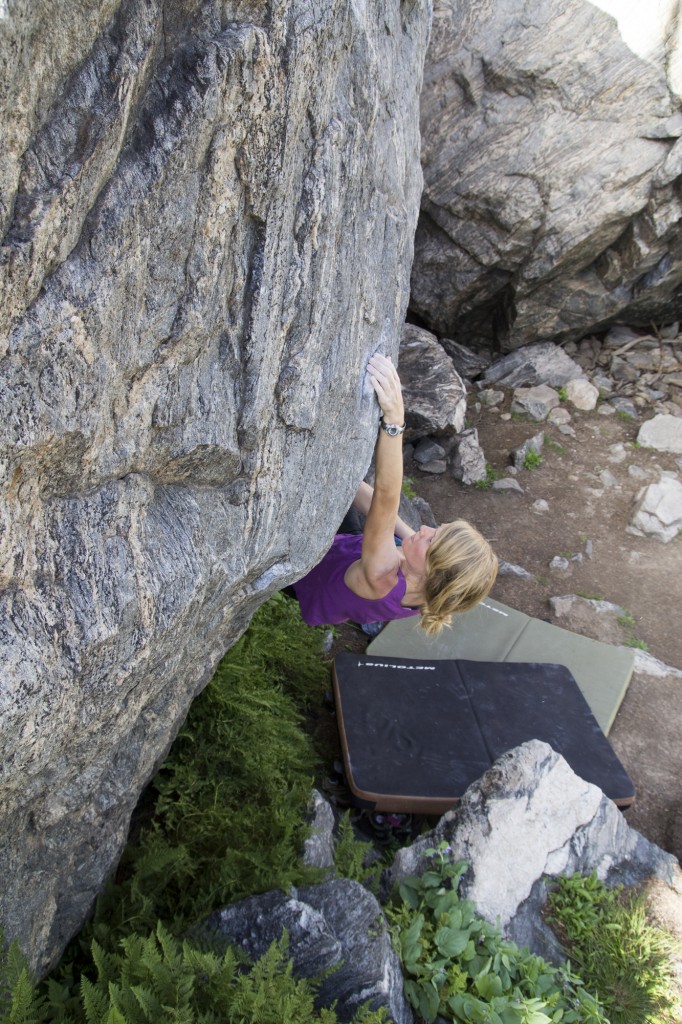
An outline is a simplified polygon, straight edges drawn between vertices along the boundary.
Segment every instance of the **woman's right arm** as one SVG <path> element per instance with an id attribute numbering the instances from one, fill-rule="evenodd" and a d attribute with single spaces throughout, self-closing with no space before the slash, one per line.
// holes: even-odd
<path id="1" fill-rule="evenodd" d="M 375 483 L 364 528 L 361 559 L 348 569 L 345 578 L 347 585 L 358 595 L 372 598 L 385 596 L 397 582 L 397 572 L 400 562 L 394 540 L 394 533 L 400 500 L 403 473 L 402 436 L 391 436 L 380 428 L 375 453 Z M 385 422 L 404 424 L 404 411 L 400 381 L 397 372 L 390 359 L 378 353 L 369 360 L 368 370 Z"/>

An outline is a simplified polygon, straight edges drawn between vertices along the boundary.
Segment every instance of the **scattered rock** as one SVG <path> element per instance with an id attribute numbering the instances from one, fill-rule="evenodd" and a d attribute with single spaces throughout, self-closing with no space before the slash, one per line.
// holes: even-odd
<path id="1" fill-rule="evenodd" d="M 604 373 L 596 373 L 591 377 L 593 385 L 597 388 L 600 393 L 609 393 L 613 390 L 614 386 L 612 379 Z"/>
<path id="2" fill-rule="evenodd" d="M 551 342 L 545 342 L 520 348 L 502 357 L 486 370 L 482 377 L 482 384 L 487 385 L 496 384 L 500 386 L 513 388 L 530 387 L 541 385 L 564 386 L 571 380 L 584 376 L 583 370 L 561 347 Z"/>
<path id="3" fill-rule="evenodd" d="M 650 474 L 644 469 L 631 463 L 628 467 L 627 471 L 629 476 L 637 480 L 644 480 L 649 478 Z"/>
<path id="4" fill-rule="evenodd" d="M 489 367 L 492 361 L 492 355 L 489 350 L 481 349 L 473 350 L 450 338 L 442 337 L 439 342 L 450 357 L 457 372 L 464 378 L 472 379 L 478 376 Z"/>
<path id="5" fill-rule="evenodd" d="M 562 406 L 558 406 L 552 409 L 551 409 L 546 420 L 550 423 L 558 426 L 570 423 L 571 419 L 571 415 L 569 411 Z"/>
<path id="6" fill-rule="evenodd" d="M 626 398 L 621 396 L 617 396 L 608 399 L 609 404 L 614 408 L 615 412 L 629 417 L 633 419 L 637 419 L 640 417 L 637 409 L 633 402 Z"/>
<path id="7" fill-rule="evenodd" d="M 317 790 L 313 790 L 312 799 L 310 833 L 304 843 L 303 862 L 307 865 L 323 869 L 334 868 L 334 835 L 335 819 L 333 810 L 330 804 Z"/>
<path id="8" fill-rule="evenodd" d="M 660 679 L 668 677 L 682 679 L 682 670 L 666 664 L 648 652 L 634 648 L 634 671 L 640 674 Z"/>
<path id="9" fill-rule="evenodd" d="M 570 436 L 574 438 L 577 436 L 575 430 L 568 424 L 559 424 L 558 429 L 563 435 Z"/>
<path id="10" fill-rule="evenodd" d="M 512 452 L 511 455 L 514 467 L 518 470 L 526 468 L 524 464 L 527 456 L 531 452 L 537 455 L 541 455 L 544 445 L 544 433 L 538 433 L 524 442 L 520 447 Z"/>
<path id="11" fill-rule="evenodd" d="M 451 472 L 456 479 L 467 485 L 471 485 L 486 479 L 487 473 L 485 456 L 478 440 L 478 432 L 474 427 L 463 431 L 458 437 L 455 451 L 451 460 Z"/>
<path id="12" fill-rule="evenodd" d="M 286 928 L 289 938 L 288 955 L 292 958 L 294 974 L 307 979 L 328 971 L 320 986 L 317 999 L 318 1006 L 329 1006 L 336 1000 L 339 1020 L 348 1021 L 364 1002 L 369 1001 L 372 1008 L 386 1007 L 390 1018 L 398 1024 L 412 1024 L 413 1016 L 403 994 L 403 978 L 398 958 L 392 947 L 384 916 L 377 899 L 358 883 L 343 878 L 320 885 L 291 889 L 289 893 L 271 892 L 243 900 L 211 915 L 202 926 L 215 944 L 238 945 L 252 960 L 261 957 Z"/>
<path id="13" fill-rule="evenodd" d="M 599 393 L 598 388 L 585 379 L 575 379 L 570 381 L 565 385 L 568 400 L 578 409 L 584 411 L 591 411 L 595 409 L 599 398 Z"/>
<path id="14" fill-rule="evenodd" d="M 550 598 L 549 603 L 553 619 L 565 629 L 615 645 L 622 645 L 624 640 L 624 630 L 619 620 L 625 616 L 625 611 L 621 606 L 604 600 L 584 598 L 576 595 L 565 595 Z"/>
<path id="15" fill-rule="evenodd" d="M 447 462 L 443 459 L 438 459 L 420 464 L 420 470 L 425 473 L 436 475 L 444 474 L 447 470 Z"/>
<path id="16" fill-rule="evenodd" d="M 580 779 L 562 758 L 546 744 L 533 739 L 502 756 L 482 778 L 467 790 L 458 808 L 445 814 L 434 830 L 397 853 L 387 879 L 390 886 L 407 876 L 420 873 L 429 865 L 427 851 L 445 840 L 452 860 L 466 859 L 470 868 L 460 884 L 461 895 L 474 901 L 480 913 L 491 922 L 498 920 L 506 935 L 552 960 L 562 955 L 555 938 L 542 921 L 541 910 L 549 888 L 544 878 L 554 878 L 565 872 L 595 873 L 607 883 L 632 885 L 653 876 L 673 886 L 680 870 L 676 860 L 629 828 L 622 813 L 597 787 Z"/>
<path id="17" fill-rule="evenodd" d="M 659 480 L 640 490 L 636 496 L 634 512 L 628 530 L 638 536 L 651 536 L 665 543 L 674 540 L 682 529 L 682 485 L 675 477 L 663 474 Z"/>
<path id="18" fill-rule="evenodd" d="M 618 486 L 618 482 L 614 475 L 612 474 L 610 470 L 606 469 L 600 472 L 600 479 L 604 487 L 612 488 Z"/>
<path id="19" fill-rule="evenodd" d="M 612 416 L 616 414 L 616 409 L 611 405 L 607 403 L 603 403 L 599 405 L 597 410 L 598 414 L 604 416 Z"/>
<path id="20" fill-rule="evenodd" d="M 549 568 L 565 571 L 569 568 L 569 563 L 568 559 L 562 556 L 557 555 L 552 558 L 549 564 Z"/>
<path id="21" fill-rule="evenodd" d="M 547 501 L 543 499 L 538 499 L 534 501 L 531 507 L 534 512 L 538 514 L 541 514 L 549 511 L 549 506 Z"/>
<path id="22" fill-rule="evenodd" d="M 445 436 L 459 433 L 463 430 L 466 413 L 466 388 L 461 378 L 454 368 L 452 361 L 434 336 L 427 331 L 410 324 L 403 326 L 399 365 L 405 404 L 406 425 L 405 439 L 409 441 L 426 435 Z"/>
<path id="23" fill-rule="evenodd" d="M 512 576 L 517 578 L 530 579 L 534 579 L 533 574 L 522 567 L 517 565 L 508 563 L 502 560 L 499 560 L 498 574 L 501 576 Z"/>
<path id="24" fill-rule="evenodd" d="M 609 462 L 616 464 L 623 462 L 627 456 L 627 452 L 624 443 L 617 443 L 609 446 L 607 457 Z"/>
<path id="25" fill-rule="evenodd" d="M 499 405 L 503 401 L 505 396 L 503 391 L 484 388 L 478 392 L 478 398 L 482 405 L 491 408 Z"/>
<path id="26" fill-rule="evenodd" d="M 671 415 L 659 414 L 642 424 L 638 433 L 637 440 L 642 447 L 677 454 L 682 454 L 682 419 Z"/>
<path id="27" fill-rule="evenodd" d="M 499 491 L 514 491 L 523 494 L 524 491 L 518 481 L 512 478 L 509 477 L 500 479 L 494 481 L 492 485 L 492 490 Z"/>
<path id="28" fill-rule="evenodd" d="M 439 444 L 431 438 L 423 438 L 418 442 L 414 451 L 414 458 L 418 463 L 425 464 L 437 460 L 442 460 L 445 455 L 445 449 Z"/>
<path id="29" fill-rule="evenodd" d="M 531 388 L 517 388 L 514 392 L 513 397 L 512 412 L 526 413 L 536 420 L 541 421 L 545 420 L 551 410 L 561 404 L 557 392 L 547 385 L 539 385 Z"/>

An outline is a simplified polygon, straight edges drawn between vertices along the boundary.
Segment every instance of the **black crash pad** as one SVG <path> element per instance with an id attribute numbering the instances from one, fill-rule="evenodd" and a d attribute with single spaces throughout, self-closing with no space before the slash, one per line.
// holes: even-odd
<path id="1" fill-rule="evenodd" d="M 624 808 L 634 801 L 634 786 L 608 742 L 569 670 L 558 664 L 437 660 L 429 661 L 342 653 L 334 660 L 333 687 L 347 782 L 358 803 L 382 811 L 440 814 L 454 806 L 471 783 L 477 780 L 501 754 L 532 738 L 545 741 L 561 754 L 580 777 L 598 786 L 612 800 Z"/>

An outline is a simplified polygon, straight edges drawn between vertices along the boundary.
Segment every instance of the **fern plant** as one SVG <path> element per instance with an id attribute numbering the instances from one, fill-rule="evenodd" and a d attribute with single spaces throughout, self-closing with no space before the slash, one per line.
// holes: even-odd
<path id="1" fill-rule="evenodd" d="M 92 954 L 96 972 L 95 979 L 81 978 L 79 998 L 67 1006 L 55 991 L 38 995 L 30 983 L 25 964 L 16 949 L 8 955 L 12 963 L 12 988 L 4 994 L 4 1019 L 13 1024 L 42 1024 L 47 1020 L 64 1024 L 245 1024 L 338 1024 L 335 1008 L 315 1008 L 316 981 L 297 979 L 287 958 L 287 934 L 250 968 L 232 948 L 219 956 L 210 950 L 200 950 L 186 941 L 180 942 L 160 922 L 149 936 L 132 935 L 122 941 L 116 953 L 109 953 L 93 941 Z M 373 1011 L 364 1006 L 353 1018 L 354 1024 L 380 1024 L 387 1019 L 385 1010 Z"/>

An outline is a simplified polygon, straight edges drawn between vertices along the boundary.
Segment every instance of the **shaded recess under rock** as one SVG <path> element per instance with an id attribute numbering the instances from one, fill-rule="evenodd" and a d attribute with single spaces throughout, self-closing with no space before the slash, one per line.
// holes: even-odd
<path id="1" fill-rule="evenodd" d="M 83 0 L 75 18 L 66 0 L 13 0 L 0 28 L 0 63 L 12 71 L 0 97 L 7 149 L 0 162 L 2 246 L 0 265 L 0 401 L 4 415 L 0 459 L 0 643 L 5 679 L 0 702 L 3 758 L 0 770 L 0 916 L 8 938 L 18 938 L 38 972 L 52 964 L 80 924 L 121 851 L 136 798 L 164 756 L 192 701 L 261 601 L 308 570 L 322 555 L 371 459 L 379 410 L 361 368 L 377 347 L 397 357 L 420 192 L 418 101 L 430 15 L 430 0 L 368 6 L 337 1 Z"/>

